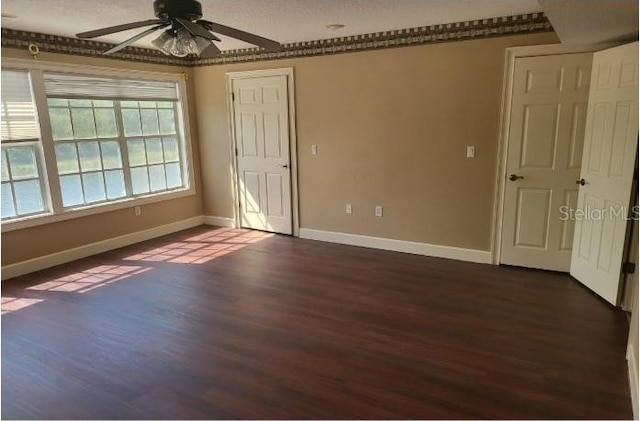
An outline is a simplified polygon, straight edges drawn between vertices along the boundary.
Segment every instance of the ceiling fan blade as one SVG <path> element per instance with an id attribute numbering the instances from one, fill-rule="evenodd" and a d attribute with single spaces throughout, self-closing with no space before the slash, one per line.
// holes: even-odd
<path id="1" fill-rule="evenodd" d="M 158 30 L 166 27 L 170 25 L 167 23 L 163 23 L 163 24 L 155 26 L 136 35 L 119 44 L 103 53 L 105 55 L 111 54 L 121 50 L 125 48 L 133 43 Z"/>
<path id="2" fill-rule="evenodd" d="M 196 23 L 189 21 L 191 20 L 180 18 L 174 18 L 179 23 L 193 36 L 198 36 L 210 40 L 221 41 L 218 37 L 211 33 L 201 26 Z"/>
<path id="3" fill-rule="evenodd" d="M 282 48 L 281 44 L 275 41 L 253 34 L 213 22 L 207 21 L 197 21 L 203 23 L 210 31 L 238 39 L 263 48 L 268 51 L 278 51 Z"/>
<path id="4" fill-rule="evenodd" d="M 91 31 L 76 34 L 76 37 L 81 38 L 93 38 L 114 33 L 137 28 L 151 25 L 156 24 L 166 23 L 165 21 L 156 19 L 151 19 L 149 20 L 141 21 L 125 24 L 109 27 Z"/>
<path id="5" fill-rule="evenodd" d="M 202 59 L 206 59 L 215 57 L 221 53 L 220 49 L 212 42 L 211 42 L 209 46 L 201 52 L 199 57 Z"/>

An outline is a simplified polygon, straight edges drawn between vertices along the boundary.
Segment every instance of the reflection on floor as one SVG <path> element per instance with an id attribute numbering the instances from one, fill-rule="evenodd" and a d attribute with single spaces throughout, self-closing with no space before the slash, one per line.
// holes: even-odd
<path id="1" fill-rule="evenodd" d="M 625 355 L 628 325 L 625 313 L 617 311 L 564 274 L 478 264 L 332 244 L 246 230 L 200 227 L 2 282 L 2 419 L 428 419 L 623 419 L 632 417 Z"/>

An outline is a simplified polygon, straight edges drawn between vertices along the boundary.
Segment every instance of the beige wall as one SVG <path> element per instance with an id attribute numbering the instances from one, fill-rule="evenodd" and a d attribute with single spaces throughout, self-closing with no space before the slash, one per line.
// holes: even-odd
<path id="1" fill-rule="evenodd" d="M 295 77 L 301 227 L 484 250 L 489 250 L 491 229 L 505 48 L 512 46 L 557 43 L 556 34 L 546 33 L 297 59 L 195 68 L 194 72 L 201 151 L 205 215 L 233 218 L 232 180 L 225 72 L 273 68 L 294 67 Z M 467 144 L 476 145 L 476 159 L 466 159 L 464 149 Z M 384 205 L 384 218 L 373 217 L 375 204 Z M 345 215 L 345 203 L 353 204 L 353 215 Z M 319 155 L 311 156 L 311 144 L 318 144 Z"/>
<path id="2" fill-rule="evenodd" d="M 2 266 L 84 245 L 114 237 L 202 215 L 202 189 L 200 183 L 199 148 L 196 128 L 197 122 L 194 107 L 193 77 L 189 77 L 188 88 L 192 144 L 196 184 L 196 195 L 142 206 L 142 216 L 136 218 L 133 209 L 124 209 L 60 222 L 32 228 L 2 233 Z M 191 75 L 191 70 L 178 67 L 125 62 L 111 59 L 99 59 L 60 54 L 40 53 L 39 60 L 46 61 L 69 63 L 94 66 L 123 68 L 139 70 L 177 73 L 186 71 Z M 3 48 L 1 52 L 3 58 L 31 58 L 28 51 Z"/>

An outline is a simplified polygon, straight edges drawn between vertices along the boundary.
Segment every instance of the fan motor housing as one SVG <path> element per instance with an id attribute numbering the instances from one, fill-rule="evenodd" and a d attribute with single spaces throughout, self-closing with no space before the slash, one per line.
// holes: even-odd
<path id="1" fill-rule="evenodd" d="M 202 18 L 202 8 L 200 2 L 193 0 L 155 0 L 153 4 L 155 16 L 161 19 L 168 19 L 177 17 L 180 18 L 185 18 L 193 21 Z"/>

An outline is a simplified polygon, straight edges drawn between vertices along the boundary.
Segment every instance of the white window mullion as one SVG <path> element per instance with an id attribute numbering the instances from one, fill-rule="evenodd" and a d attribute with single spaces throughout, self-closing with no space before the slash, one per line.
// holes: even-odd
<path id="1" fill-rule="evenodd" d="M 118 142 L 120 146 L 123 174 L 125 185 L 126 197 L 133 197 L 133 191 L 130 170 L 129 157 L 126 138 L 125 139 L 122 111 L 120 101 L 115 101 L 114 104 L 116 120 L 116 124 L 118 135 Z"/>
<path id="2" fill-rule="evenodd" d="M 41 139 L 41 158 L 44 165 L 42 179 L 44 190 L 49 193 L 46 198 L 50 205 L 51 211 L 55 214 L 63 212 L 62 197 L 56 160 L 55 149 L 49 115 L 43 75 L 42 70 L 31 70 L 31 79 L 35 105 L 40 127 Z"/>

